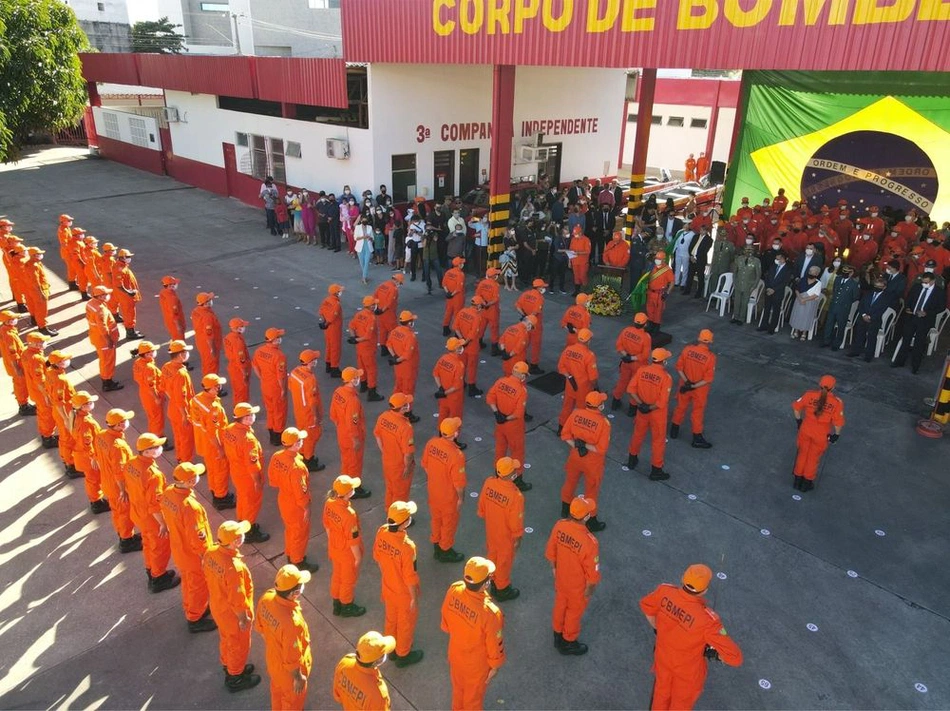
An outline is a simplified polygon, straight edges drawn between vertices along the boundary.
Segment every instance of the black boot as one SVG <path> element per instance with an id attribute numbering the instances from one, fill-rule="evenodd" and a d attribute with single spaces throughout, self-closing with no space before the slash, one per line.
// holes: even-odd
<path id="1" fill-rule="evenodd" d="M 236 504 L 235 497 L 233 493 L 230 492 L 223 497 L 212 496 L 212 506 L 217 510 L 225 510 L 235 508 Z"/>
<path id="2" fill-rule="evenodd" d="M 533 487 L 532 484 L 523 480 L 523 476 L 517 476 L 513 482 L 519 490 L 519 491 L 524 492 L 530 491 Z"/>
<path id="3" fill-rule="evenodd" d="M 494 357 L 500 356 L 502 352 L 498 344 L 499 343 L 491 343 L 491 356 Z"/>
<path id="4" fill-rule="evenodd" d="M 588 646 L 575 640 L 576 641 L 570 641 L 564 640 L 563 644 L 557 650 L 563 655 L 572 655 L 577 656 L 586 654 L 588 650 Z"/>
<path id="5" fill-rule="evenodd" d="M 42 437 L 42 447 L 45 449 L 53 449 L 58 447 L 58 440 L 54 435 L 49 437 Z"/>
<path id="6" fill-rule="evenodd" d="M 81 472 L 72 464 L 65 464 L 65 473 L 67 478 L 72 479 L 84 478 L 85 474 Z"/>
<path id="7" fill-rule="evenodd" d="M 622 400 L 617 398 L 612 398 L 611 405 L 611 410 L 615 411 L 621 408 L 622 404 Z"/>
<path id="8" fill-rule="evenodd" d="M 351 499 L 363 499 L 371 497 L 371 491 L 365 488 L 361 485 L 355 489 Z"/>
<path id="9" fill-rule="evenodd" d="M 651 471 L 648 478 L 652 481 L 659 481 L 666 480 L 670 478 L 670 474 L 666 472 L 660 467 L 652 466 Z"/>
<path id="10" fill-rule="evenodd" d="M 420 417 L 416 415 L 415 415 L 411 410 L 406 413 L 407 418 L 411 423 L 415 423 L 419 422 L 421 418 Z"/>
<path id="11" fill-rule="evenodd" d="M 443 326 L 443 328 L 442 333 L 443 337 L 447 337 L 451 335 L 451 330 L 449 326 Z"/>
<path id="12" fill-rule="evenodd" d="M 136 534 L 128 538 L 119 538 L 119 550 L 122 554 L 134 552 L 142 550 L 142 540 L 140 534 Z"/>
<path id="13" fill-rule="evenodd" d="M 404 655 L 401 656 L 394 653 L 389 655 L 394 664 L 398 668 L 402 668 L 420 662 L 424 656 L 424 652 L 421 650 L 413 650 Z"/>
<path id="14" fill-rule="evenodd" d="M 593 532 L 597 532 L 602 530 L 606 528 L 606 523 L 598 520 L 596 516 L 591 516 L 588 520 L 586 524 L 589 531 Z"/>
<path id="15" fill-rule="evenodd" d="M 380 345 L 380 356 L 386 358 L 390 357 L 390 353 L 388 349 L 385 345 Z"/>
<path id="16" fill-rule="evenodd" d="M 333 367 L 330 371 L 330 377 L 336 379 L 340 379 L 341 377 L 341 370 L 337 367 Z"/>
<path id="17" fill-rule="evenodd" d="M 366 608 L 355 604 L 352 602 L 347 604 L 342 604 L 340 610 L 340 616 L 345 618 L 352 617 L 362 617 L 366 612 Z"/>
<path id="18" fill-rule="evenodd" d="M 806 478 L 802 481 L 801 491 L 805 492 L 810 491 L 814 489 L 814 480 L 810 480 Z"/>
<path id="19" fill-rule="evenodd" d="M 116 312 L 114 315 L 115 322 L 120 324 L 124 323 L 124 320 L 121 314 L 122 313 Z"/>
<path id="20" fill-rule="evenodd" d="M 246 542 L 251 543 L 263 543 L 270 539 L 271 535 L 261 530 L 260 525 L 254 522 L 245 537 Z"/>
<path id="21" fill-rule="evenodd" d="M 59 335 L 58 330 L 47 325 L 46 327 L 39 329 L 40 333 L 51 337 Z"/>
<path id="22" fill-rule="evenodd" d="M 455 551 L 454 547 L 450 547 L 447 551 L 440 548 L 437 554 L 437 561 L 444 563 L 457 563 L 464 560 L 464 556 L 462 553 Z"/>
<path id="23" fill-rule="evenodd" d="M 81 297 L 81 301 L 87 301 L 91 300 L 91 296 L 87 293 L 86 292 L 82 292 L 80 296 Z"/>
<path id="24" fill-rule="evenodd" d="M 154 594 L 177 587 L 181 584 L 181 579 L 174 571 L 168 570 L 163 574 L 156 577 L 149 575 L 148 591 Z"/>
<path id="25" fill-rule="evenodd" d="M 561 501 L 561 507 L 560 518 L 568 518 L 570 515 L 570 503 Z"/>
<path id="26" fill-rule="evenodd" d="M 524 417 L 525 422 L 529 422 L 533 421 L 534 417 L 526 411 L 525 410 Z"/>
<path id="27" fill-rule="evenodd" d="M 520 590 L 509 584 L 506 588 L 496 589 L 493 590 L 492 595 L 496 601 L 501 602 L 517 599 L 520 595 Z"/>
<path id="28" fill-rule="evenodd" d="M 340 616 L 342 608 L 342 603 L 337 599 L 333 599 L 332 614 L 335 616 Z"/>
<path id="29" fill-rule="evenodd" d="M 134 329 L 126 328 L 126 336 L 125 340 L 128 341 L 136 340 L 140 340 L 144 338 L 143 334 Z"/>
<path id="30" fill-rule="evenodd" d="M 107 512 L 111 510 L 109 503 L 104 497 L 98 500 L 90 503 L 90 508 L 93 514 L 99 514 Z"/>
<path id="31" fill-rule="evenodd" d="M 305 462 L 308 472 L 314 473 L 315 472 L 323 471 L 327 467 L 323 464 L 321 464 L 316 456 L 308 458 Z"/>
<path id="32" fill-rule="evenodd" d="M 249 674 L 234 675 L 226 674 L 225 685 L 229 692 L 234 693 L 255 687 L 261 682 L 261 677 L 256 674 Z"/>
<path id="33" fill-rule="evenodd" d="M 633 470 L 637 466 L 638 462 L 638 455 L 628 453 L 628 457 L 627 464 L 628 469 Z"/>
<path id="34" fill-rule="evenodd" d="M 20 405 L 18 411 L 18 415 L 23 416 L 32 416 L 36 415 L 36 406 L 33 404 L 28 402 Z"/>
<path id="35" fill-rule="evenodd" d="M 214 620 L 209 616 L 205 616 L 195 621 L 188 621 L 188 632 L 194 634 L 216 630 L 217 626 Z"/>
<path id="36" fill-rule="evenodd" d="M 360 383 L 359 390 L 360 393 L 364 393 L 368 392 L 369 388 L 368 384 L 364 381 Z"/>
<path id="37" fill-rule="evenodd" d="M 102 387 L 105 392 L 117 391 L 123 389 L 124 385 L 112 379 L 102 380 Z"/>
<path id="38" fill-rule="evenodd" d="M 76 282 L 74 281 L 69 281 L 68 284 L 68 290 L 71 291 L 79 291 L 78 286 Z"/>
<path id="39" fill-rule="evenodd" d="M 793 489 L 801 490 L 802 486 L 804 482 L 804 477 L 800 476 L 794 476 Z"/>
<path id="40" fill-rule="evenodd" d="M 678 437 L 680 425 L 673 422 L 670 426 L 669 437 L 672 439 L 677 439 Z"/>
<path id="41" fill-rule="evenodd" d="M 712 447 L 712 444 L 707 441 L 704 437 L 702 433 L 698 433 L 693 435 L 693 439 L 691 445 L 694 448 L 704 449 L 708 449 Z"/>
<path id="42" fill-rule="evenodd" d="M 382 395 L 378 394 L 377 390 L 374 386 L 373 388 L 369 388 L 367 399 L 368 402 L 376 402 L 381 401 L 384 399 Z"/>
<path id="43" fill-rule="evenodd" d="M 554 646 L 556 649 L 560 649 L 564 643 L 563 635 L 558 632 L 554 632 Z"/>
<path id="44" fill-rule="evenodd" d="M 329 373 L 328 374 L 332 372 L 332 370 L 331 366 L 329 362 L 325 362 L 325 373 Z"/>
<path id="45" fill-rule="evenodd" d="M 308 571 L 315 574 L 319 569 L 319 565 L 315 562 L 309 562 L 305 556 L 300 562 L 294 563 L 288 558 L 288 563 L 294 565 L 299 569 Z"/>
<path id="46" fill-rule="evenodd" d="M 538 364 L 531 364 L 528 373 L 534 375 L 538 375 L 542 374 L 546 372 L 544 369 L 540 368 Z"/>
<path id="47" fill-rule="evenodd" d="M 282 445 L 281 438 L 281 433 L 274 431 L 270 431 L 270 445 L 278 447 Z"/>
<path id="48" fill-rule="evenodd" d="M 629 403 L 626 413 L 628 417 L 633 418 L 637 415 L 637 410 L 635 406 L 631 403 Z"/>
<path id="49" fill-rule="evenodd" d="M 482 390 L 477 388 L 476 384 L 469 384 L 467 387 L 467 393 L 469 397 L 472 397 L 483 394 Z"/>

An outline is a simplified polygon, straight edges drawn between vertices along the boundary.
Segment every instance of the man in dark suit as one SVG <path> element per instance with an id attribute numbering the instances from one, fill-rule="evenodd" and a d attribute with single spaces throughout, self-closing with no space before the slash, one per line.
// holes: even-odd
<path id="1" fill-rule="evenodd" d="M 813 243 L 808 243 L 804 251 L 795 262 L 793 271 L 794 277 L 792 284 L 793 290 L 797 291 L 798 285 L 805 277 L 812 266 L 817 266 L 820 272 L 824 265 L 824 260 L 820 251 L 818 251 Z"/>
<path id="2" fill-rule="evenodd" d="M 905 364 L 908 352 L 910 352 L 912 372 L 917 373 L 927 348 L 930 329 L 935 326 L 936 317 L 946 308 L 946 295 L 944 290 L 937 288 L 934 273 L 925 272 L 920 275 L 921 282 L 912 287 L 908 296 L 904 313 L 901 348 L 895 353 L 891 367 L 901 367 Z M 914 344 L 912 349 L 910 343 L 913 338 Z"/>
<path id="3" fill-rule="evenodd" d="M 602 263 L 602 257 L 605 244 L 611 240 L 614 231 L 615 223 L 615 214 L 611 204 L 603 203 L 594 212 L 594 236 L 592 240 L 592 246 L 590 260 L 592 265 L 596 265 Z"/>
<path id="4" fill-rule="evenodd" d="M 885 266 L 885 294 L 888 298 L 889 302 L 889 306 L 897 307 L 897 303 L 899 299 L 903 298 L 907 285 L 907 278 L 901 271 L 901 265 L 899 261 L 895 260 L 889 260 Z"/>
<path id="5" fill-rule="evenodd" d="M 858 357 L 863 350 L 865 362 L 869 362 L 873 359 L 878 333 L 881 327 L 884 313 L 891 305 L 890 298 L 885 293 L 885 281 L 883 277 L 877 277 L 873 283 L 873 289 L 861 298 L 854 325 L 852 342 L 847 357 Z"/>
<path id="6" fill-rule="evenodd" d="M 765 294 L 764 311 L 761 324 L 757 330 L 772 334 L 776 333 L 778 323 L 781 312 L 786 287 L 794 276 L 791 269 L 786 263 L 786 254 L 780 251 L 774 254 L 774 261 L 764 278 Z"/>
<path id="7" fill-rule="evenodd" d="M 659 219 L 659 232 L 666 237 L 667 241 L 672 243 L 675 236 L 684 226 L 684 221 L 675 215 L 674 206 L 673 208 L 672 200 L 668 200 L 665 211 L 661 215 Z"/>
<path id="8" fill-rule="evenodd" d="M 683 295 L 688 295 L 691 290 L 694 278 L 698 281 L 698 287 L 694 298 L 702 298 L 705 290 L 705 281 L 709 252 L 714 244 L 707 225 L 703 224 L 690 243 L 689 252 L 689 268 L 686 285 L 682 291 Z"/>
<path id="9" fill-rule="evenodd" d="M 630 291 L 634 289 L 647 267 L 648 244 L 651 237 L 649 233 L 645 234 L 640 230 L 636 228 L 630 247 L 630 259 L 628 265 L 630 277 L 629 281 Z"/>

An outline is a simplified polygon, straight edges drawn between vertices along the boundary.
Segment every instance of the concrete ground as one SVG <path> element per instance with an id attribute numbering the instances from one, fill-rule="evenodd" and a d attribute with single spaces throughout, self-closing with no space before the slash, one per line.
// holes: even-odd
<path id="1" fill-rule="evenodd" d="M 950 602 L 947 442 L 920 438 L 913 429 L 938 381 L 938 359 L 928 359 L 918 376 L 778 337 L 735 326 L 678 294 L 671 297 L 667 324 L 674 354 L 704 326 L 714 329 L 719 363 L 705 422 L 711 451 L 690 449 L 688 431 L 667 448 L 668 483 L 648 482 L 646 463 L 633 473 L 624 469 L 631 422 L 617 412 L 600 506 L 607 529 L 600 534 L 602 582 L 587 609 L 581 639 L 591 646 L 587 657 L 561 658 L 551 646 L 550 619 L 553 589 L 542 547 L 557 516 L 567 448 L 554 436 L 560 399 L 529 388 L 531 423 L 525 541 L 513 571 L 522 598 L 505 604 L 507 664 L 488 690 L 487 708 L 643 708 L 650 702 L 652 634 L 638 608 L 638 599 L 663 581 L 676 582 L 687 564 L 706 561 L 717 572 L 708 599 L 746 655 L 740 669 L 712 665 L 699 708 L 950 708 Z M 90 515 L 80 482 L 65 480 L 56 452 L 40 449 L 32 418 L 18 418 L 6 375 L 0 385 L 0 636 L 0 705 L 4 708 L 262 708 L 269 704 L 267 686 L 232 696 L 223 687 L 215 634 L 188 635 L 177 591 L 148 595 L 139 554 L 119 555 L 108 517 Z M 140 330 L 155 341 L 166 341 L 156 300 L 161 275 L 177 274 L 188 310 L 197 291 L 214 290 L 222 322 L 236 314 L 250 321 L 248 342 L 258 343 L 266 326 L 286 327 L 285 350 L 293 358 L 304 346 L 324 347 L 314 313 L 331 280 L 345 283 L 345 314 L 351 315 L 363 294 L 356 263 L 347 257 L 269 237 L 259 210 L 184 185 L 66 149 L 38 151 L 19 164 L 0 169 L 0 213 L 12 217 L 26 243 L 45 247 L 53 279 L 52 322 L 61 332 L 54 345 L 75 352 L 73 382 L 99 392 L 97 373 L 77 293 L 66 291 L 55 241 L 57 215 L 66 210 L 94 234 L 137 253 L 132 265 L 144 290 Z M 430 554 L 424 474 L 417 472 L 413 491 L 421 512 L 411 534 L 419 546 L 423 601 L 416 642 L 427 658 L 409 669 L 384 668 L 396 709 L 448 708 L 450 687 L 438 609 L 447 585 L 461 576 L 461 566 L 435 564 Z M 309 556 L 325 564 L 304 593 L 315 658 L 307 707 L 330 709 L 332 668 L 365 630 L 383 628 L 378 571 L 368 555 L 357 590 L 357 601 L 369 607 L 365 618 L 339 619 L 330 614 L 324 533 L 315 523 Z M 826 372 L 836 375 L 848 420 L 840 442 L 827 452 L 817 489 L 799 498 L 791 486 L 796 432 L 789 404 Z M 444 300 L 407 281 L 400 304 L 419 313 L 418 331 L 423 347 L 416 438 L 420 447 L 435 431 L 429 370 L 443 347 L 440 326 Z M 469 491 L 491 473 L 493 420 L 482 400 L 465 400 Z M 283 558 L 281 527 L 273 491 L 267 490 L 260 523 L 274 538 L 245 550 L 259 593 L 269 587 Z M 384 517 L 378 453 L 370 441 L 364 476 L 373 498 L 357 502 L 368 546 Z M 614 339 L 623 322 L 595 317 L 593 327 L 604 386 L 615 380 Z M 556 325 L 570 298 L 549 296 L 542 368 L 553 369 L 564 339 Z M 465 504 L 456 548 L 470 555 L 484 552 L 484 532 L 471 497 Z M 101 396 L 97 413 L 116 405 L 141 411 L 124 346 L 117 375 L 127 388 Z M 340 464 L 331 425 L 317 449 L 328 470 L 314 476 L 315 512 Z M 500 360 L 487 358 L 478 379 L 484 389 L 500 374 Z M 264 668 L 263 644 L 255 634 L 250 660 Z M 514 294 L 504 292 L 503 324 L 512 323 Z M 380 390 L 389 394 L 393 380 L 384 363 Z M 373 267 L 373 284 L 389 277 L 388 267 Z M 335 385 L 320 371 L 325 403 Z M 382 409 L 376 402 L 365 409 L 371 423 Z M 208 506 L 214 527 L 222 517 Z"/>

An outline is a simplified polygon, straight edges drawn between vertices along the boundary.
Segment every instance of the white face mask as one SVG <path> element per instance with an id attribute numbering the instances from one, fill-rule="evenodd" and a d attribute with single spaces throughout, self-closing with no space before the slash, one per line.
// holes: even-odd
<path id="1" fill-rule="evenodd" d="M 754 241 L 753 239 L 746 239 L 745 242 L 748 245 L 752 245 Z"/>
<path id="2" fill-rule="evenodd" d="M 835 268 L 840 267 L 841 263 L 841 261 L 839 260 L 837 260 L 833 262 L 833 265 Z"/>
<path id="3" fill-rule="evenodd" d="M 911 222 L 913 219 L 913 217 L 909 215 L 908 215 L 904 217 L 906 223 L 907 222 Z"/>
<path id="4" fill-rule="evenodd" d="M 539 293 L 543 295 L 546 291 L 546 289 L 544 288 L 540 288 L 538 289 Z"/>
<path id="5" fill-rule="evenodd" d="M 934 273 L 934 268 L 929 267 L 925 267 L 924 272 L 927 273 Z"/>
<path id="6" fill-rule="evenodd" d="M 810 256 L 814 254 L 814 250 L 812 249 L 806 249 L 805 252 L 805 254 Z"/>
<path id="7" fill-rule="evenodd" d="M 773 244 L 772 247 L 773 250 L 778 251 L 781 247 L 781 245 L 779 244 Z"/>
<path id="8" fill-rule="evenodd" d="M 870 235 L 866 234 L 862 236 L 865 242 L 866 241 L 870 239 Z"/>
<path id="9" fill-rule="evenodd" d="M 659 259 L 655 259 L 655 265 L 659 266 L 663 264 L 664 262 L 664 260 Z"/>
<path id="10" fill-rule="evenodd" d="M 68 369 L 71 363 L 71 359 L 66 359 L 61 362 L 61 368 L 65 370 L 66 369 Z"/>

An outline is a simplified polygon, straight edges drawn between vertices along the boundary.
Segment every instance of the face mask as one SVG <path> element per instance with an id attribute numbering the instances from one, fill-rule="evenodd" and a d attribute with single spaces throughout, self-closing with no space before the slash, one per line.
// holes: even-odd
<path id="1" fill-rule="evenodd" d="M 779 244 L 773 244 L 772 247 L 773 250 L 778 251 L 781 247 L 781 245 Z"/>
<path id="2" fill-rule="evenodd" d="M 886 270 L 886 274 L 889 276 L 893 276 L 895 273 L 894 271 L 890 270 Z"/>
<path id="3" fill-rule="evenodd" d="M 805 252 L 805 254 L 810 256 L 814 254 L 814 250 L 812 249 L 806 249 Z"/>
<path id="4" fill-rule="evenodd" d="M 653 261 L 655 261 L 655 265 L 658 266 L 662 265 L 664 262 L 664 261 L 660 259 L 657 259 Z"/>
<path id="5" fill-rule="evenodd" d="M 746 239 L 745 242 L 747 245 L 751 245 L 753 244 L 753 240 L 751 239 Z"/>
<path id="6" fill-rule="evenodd" d="M 63 370 L 68 369 L 71 363 L 71 359 L 66 359 L 61 362 L 61 366 Z"/>
<path id="7" fill-rule="evenodd" d="M 911 222 L 913 219 L 913 217 L 908 215 L 909 216 L 905 216 L 905 222 Z"/>
<path id="8" fill-rule="evenodd" d="M 841 265 L 841 261 L 839 260 L 837 260 L 833 262 L 833 266 L 836 268 L 840 267 Z"/>
<path id="9" fill-rule="evenodd" d="M 785 261 L 782 261 L 776 260 L 776 262 L 775 262 L 777 266 L 782 267 L 785 265 Z"/>
<path id="10" fill-rule="evenodd" d="M 924 272 L 927 273 L 934 273 L 934 268 L 926 267 L 925 266 Z"/>
<path id="11" fill-rule="evenodd" d="M 862 236 L 864 241 L 866 241 L 870 239 L 870 235 L 866 234 Z"/>
<path id="12" fill-rule="evenodd" d="M 872 212 L 871 215 L 873 217 L 877 217 L 878 213 L 876 212 Z"/>
<path id="13" fill-rule="evenodd" d="M 354 389 L 355 388 L 358 388 L 360 384 L 360 380 L 359 379 L 355 379 L 352 381 Z"/>
<path id="14" fill-rule="evenodd" d="M 750 220 L 748 219 L 744 219 L 743 222 L 743 224 L 749 224 Z"/>
<path id="15" fill-rule="evenodd" d="M 778 221 L 775 219 L 770 220 L 770 221 L 772 225 L 776 225 Z"/>
<path id="16" fill-rule="evenodd" d="M 545 294 L 546 290 L 547 289 L 541 288 L 538 290 L 541 295 Z"/>

